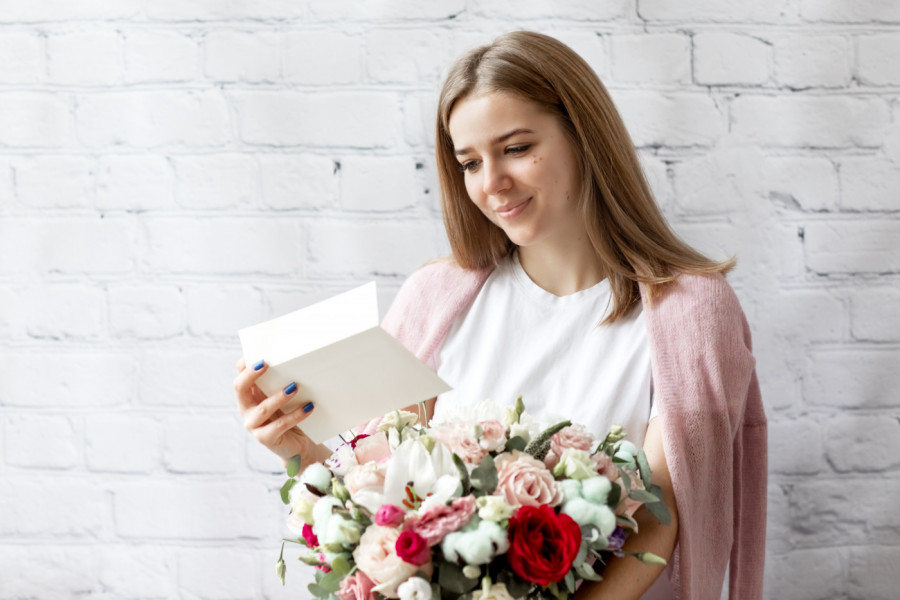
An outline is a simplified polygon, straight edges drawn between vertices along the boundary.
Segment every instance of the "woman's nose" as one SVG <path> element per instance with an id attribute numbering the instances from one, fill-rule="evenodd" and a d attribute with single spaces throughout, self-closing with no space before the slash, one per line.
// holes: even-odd
<path id="1" fill-rule="evenodd" d="M 485 161 L 483 164 L 483 192 L 488 195 L 495 195 L 508 189 L 511 184 L 511 178 L 501 163 L 497 161 Z"/>

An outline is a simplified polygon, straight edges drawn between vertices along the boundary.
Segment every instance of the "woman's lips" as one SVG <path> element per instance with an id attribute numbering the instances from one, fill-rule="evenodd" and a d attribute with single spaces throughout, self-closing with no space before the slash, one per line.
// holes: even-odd
<path id="1" fill-rule="evenodd" d="M 513 219 L 524 211 L 530 203 L 531 198 L 528 199 L 516 205 L 503 209 L 499 209 L 494 212 L 502 219 L 507 220 Z"/>

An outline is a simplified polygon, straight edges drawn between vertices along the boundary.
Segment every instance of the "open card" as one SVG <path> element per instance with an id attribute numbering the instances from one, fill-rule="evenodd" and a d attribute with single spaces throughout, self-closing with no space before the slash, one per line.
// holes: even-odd
<path id="1" fill-rule="evenodd" d="M 264 358 L 270 368 L 256 383 L 267 396 L 275 395 L 291 382 L 296 382 L 299 390 L 284 410 L 290 412 L 311 401 L 316 407 L 302 423 L 301 428 L 313 441 L 320 443 L 342 432 L 389 412 L 436 396 L 452 389 L 394 338 L 379 326 L 375 282 L 371 283 L 283 316 L 239 330 L 245 363 L 252 365 Z"/>

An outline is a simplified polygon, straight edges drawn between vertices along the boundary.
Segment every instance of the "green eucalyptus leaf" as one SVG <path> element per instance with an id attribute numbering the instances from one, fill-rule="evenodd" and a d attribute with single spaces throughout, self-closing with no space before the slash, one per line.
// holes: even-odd
<path id="1" fill-rule="evenodd" d="M 612 507 L 616 507 L 621 499 L 622 488 L 619 484 L 612 482 L 610 491 L 607 497 L 607 504 Z"/>
<path id="2" fill-rule="evenodd" d="M 444 590 L 450 591 L 455 594 L 464 594 L 475 588 L 479 583 L 477 579 L 468 579 L 463 575 L 461 567 L 453 563 L 445 563 L 439 565 L 437 584 Z"/>
<path id="3" fill-rule="evenodd" d="M 309 583 L 308 588 L 309 592 L 316 598 L 321 600 L 326 599 L 331 595 L 329 592 L 316 583 Z"/>
<path id="4" fill-rule="evenodd" d="M 508 440 L 505 447 L 505 451 L 510 452 L 515 450 L 524 451 L 526 443 L 525 439 L 520 436 L 514 436 Z"/>
<path id="5" fill-rule="evenodd" d="M 643 449 L 640 449 L 637 454 L 636 457 L 637 464 L 640 471 L 641 478 L 645 488 L 649 488 L 651 485 L 651 470 Z"/>
<path id="6" fill-rule="evenodd" d="M 665 503 L 660 501 L 646 504 L 645 506 L 649 512 L 655 516 L 663 525 L 669 525 L 671 522 L 671 516 Z"/>
<path id="7" fill-rule="evenodd" d="M 646 490 L 638 489 L 632 489 L 629 494 L 629 498 L 647 504 L 657 502 L 659 502 L 659 498 L 654 495 Z"/>
<path id="8" fill-rule="evenodd" d="M 591 581 L 601 581 L 602 577 L 596 573 L 592 566 L 587 562 L 585 562 L 576 569 L 579 576 L 583 579 Z"/>
<path id="9" fill-rule="evenodd" d="M 496 488 L 499 482 L 497 470 L 492 455 L 486 454 L 481 463 L 471 474 L 471 486 L 484 494 L 491 494 Z"/>
<path id="10" fill-rule="evenodd" d="M 625 529 L 637 530 L 638 526 L 637 522 L 633 518 L 626 515 L 616 515 L 616 524 Z"/>
<path id="11" fill-rule="evenodd" d="M 467 469 L 461 458 L 457 455 L 453 453 L 452 459 L 459 472 L 462 489 L 462 496 L 468 495 L 471 491 L 472 487 Z"/>
<path id="12" fill-rule="evenodd" d="M 343 556 L 337 556 L 332 562 L 331 567 L 333 572 L 337 573 L 342 577 L 346 576 L 351 571 L 352 567 L 349 561 Z"/>
<path id="13" fill-rule="evenodd" d="M 290 458 L 286 466 L 287 474 L 291 478 L 295 477 L 299 474 L 302 461 L 301 460 L 301 456 L 298 454 Z"/>
<path id="14" fill-rule="evenodd" d="M 332 570 L 332 571 L 324 575 L 318 583 L 319 586 L 329 594 L 332 594 L 339 589 L 343 576 Z"/>
<path id="15" fill-rule="evenodd" d="M 566 574 L 565 580 L 566 588 L 570 594 L 575 593 L 575 578 L 573 573 L 571 570 Z"/>
<path id="16" fill-rule="evenodd" d="M 297 484 L 297 480 L 293 479 L 288 479 L 283 485 L 280 490 L 280 494 L 282 502 L 286 505 L 290 505 L 290 492 L 293 486 Z"/>

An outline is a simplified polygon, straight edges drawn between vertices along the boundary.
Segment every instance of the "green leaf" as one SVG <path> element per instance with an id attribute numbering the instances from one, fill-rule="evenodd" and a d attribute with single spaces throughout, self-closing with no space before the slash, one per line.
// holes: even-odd
<path id="1" fill-rule="evenodd" d="M 575 578 L 573 573 L 570 569 L 565 578 L 565 582 L 567 590 L 571 594 L 575 592 Z"/>
<path id="2" fill-rule="evenodd" d="M 332 562 L 331 567 L 333 572 L 337 573 L 342 577 L 346 576 L 350 572 L 352 568 L 351 564 L 345 557 L 341 556 L 337 556 Z"/>
<path id="3" fill-rule="evenodd" d="M 452 457 L 453 461 L 459 472 L 462 489 L 462 495 L 464 496 L 469 494 L 472 488 L 467 468 L 459 456 L 453 453 Z"/>
<path id="4" fill-rule="evenodd" d="M 439 567 L 437 584 L 443 589 L 456 594 L 464 594 L 475 588 L 479 582 L 477 579 L 468 579 L 463 575 L 461 567 L 453 563 L 442 563 Z"/>
<path id="5" fill-rule="evenodd" d="M 657 502 L 659 502 L 659 498 L 654 495 L 646 490 L 638 489 L 632 489 L 629 494 L 629 498 L 647 504 Z"/>
<path id="6" fill-rule="evenodd" d="M 332 594 L 326 590 L 316 583 L 309 583 L 308 588 L 309 592 L 316 598 L 321 600 L 326 599 Z"/>
<path id="7" fill-rule="evenodd" d="M 650 513 L 656 517 L 662 525 L 669 525 L 671 522 L 671 516 L 665 503 L 661 501 L 650 503 L 644 505 Z"/>
<path id="8" fill-rule="evenodd" d="M 651 485 L 651 470 L 643 449 L 640 449 L 637 454 L 636 459 L 642 480 L 645 488 L 649 488 Z"/>
<path id="9" fill-rule="evenodd" d="M 522 451 L 526 448 L 526 443 L 525 439 L 520 436 L 514 436 L 508 440 L 505 447 L 505 451 L 510 452 L 516 450 Z"/>
<path id="10" fill-rule="evenodd" d="M 616 515 L 616 524 L 625 529 L 637 530 L 638 526 L 637 522 L 631 517 L 624 515 Z"/>
<path id="11" fill-rule="evenodd" d="M 290 505 L 290 491 L 293 486 L 297 484 L 297 480 L 292 478 L 287 480 L 281 488 L 280 490 L 280 494 L 282 501 L 285 505 Z"/>
<path id="12" fill-rule="evenodd" d="M 329 594 L 336 592 L 340 587 L 343 576 L 332 570 L 332 571 L 324 575 L 317 584 Z"/>
<path id="13" fill-rule="evenodd" d="M 576 569 L 579 576 L 583 579 L 591 581 L 601 581 L 602 577 L 596 573 L 592 566 L 588 562 L 584 562 Z"/>
<path id="14" fill-rule="evenodd" d="M 471 483 L 472 487 L 481 492 L 481 496 L 493 493 L 498 484 L 498 475 L 493 458 L 490 454 L 486 454 L 481 463 L 471 474 Z"/>
<path id="15" fill-rule="evenodd" d="M 622 488 L 619 484 L 615 483 L 611 483 L 611 488 L 609 493 L 607 497 L 607 504 L 612 507 L 617 506 L 621 498 Z"/>
<path id="16" fill-rule="evenodd" d="M 290 458 L 286 466 L 287 472 L 288 477 L 292 478 L 297 476 L 300 472 L 301 460 L 301 456 L 298 454 Z"/>

